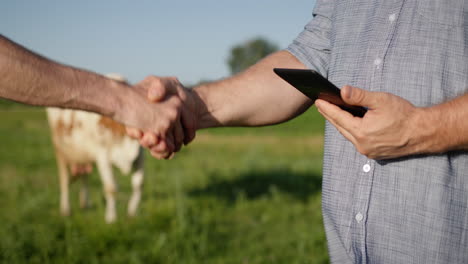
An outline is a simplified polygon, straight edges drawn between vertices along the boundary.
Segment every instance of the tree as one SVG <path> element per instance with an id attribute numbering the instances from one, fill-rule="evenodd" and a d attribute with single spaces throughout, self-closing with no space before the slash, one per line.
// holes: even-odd
<path id="1" fill-rule="evenodd" d="M 236 45 L 231 49 L 230 56 L 228 60 L 228 65 L 231 71 L 231 74 L 239 73 L 268 55 L 278 50 L 277 45 L 261 37 L 259 37 L 237 45 Z"/>

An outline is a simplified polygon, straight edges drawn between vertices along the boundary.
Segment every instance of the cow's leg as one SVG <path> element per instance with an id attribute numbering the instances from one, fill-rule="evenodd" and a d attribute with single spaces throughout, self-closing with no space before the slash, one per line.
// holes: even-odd
<path id="1" fill-rule="evenodd" d="M 56 157 L 59 175 L 60 193 L 60 211 L 63 216 L 67 216 L 70 215 L 70 211 L 69 190 L 69 175 L 65 159 L 59 152 L 56 152 Z"/>
<path id="2" fill-rule="evenodd" d="M 106 155 L 102 155 L 104 156 L 97 158 L 97 165 L 100 176 L 103 184 L 103 188 L 106 201 L 106 211 L 105 216 L 106 222 L 110 223 L 116 221 L 116 205 L 115 196 L 117 189 L 117 187 L 113 176 L 112 167 L 110 162 Z"/>
<path id="3" fill-rule="evenodd" d="M 135 216 L 138 207 L 141 199 L 141 195 L 144 177 L 144 175 L 143 168 L 140 168 L 132 174 L 131 182 L 132 184 L 132 193 L 128 206 L 128 215 L 131 216 Z"/>
<path id="4" fill-rule="evenodd" d="M 132 190 L 132 194 L 128 204 L 128 208 L 127 208 L 129 216 L 135 216 L 141 199 L 142 188 L 144 179 L 144 153 L 142 148 L 140 148 L 138 157 L 132 165 L 132 169 L 133 173 L 131 178 Z"/>
<path id="5" fill-rule="evenodd" d="M 89 198 L 88 183 L 88 179 L 89 175 L 88 174 L 84 174 L 80 176 L 82 181 L 81 183 L 80 194 L 80 207 L 83 209 L 88 208 L 89 204 Z"/>

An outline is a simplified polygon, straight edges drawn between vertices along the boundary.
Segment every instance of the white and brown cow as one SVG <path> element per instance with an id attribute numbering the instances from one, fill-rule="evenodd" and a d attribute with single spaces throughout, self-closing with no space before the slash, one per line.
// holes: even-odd
<path id="1" fill-rule="evenodd" d="M 140 201 L 144 175 L 143 162 L 143 151 L 138 142 L 128 137 L 125 132 L 125 127 L 111 119 L 100 115 L 83 111 L 52 108 L 47 108 L 47 113 L 56 155 L 60 184 L 60 210 L 63 215 L 70 215 L 69 183 L 79 177 L 82 181 L 80 193 L 80 206 L 84 209 L 88 204 L 87 172 L 89 172 L 89 164 L 95 163 L 101 178 L 106 201 L 106 209 L 105 218 L 107 222 L 114 222 L 116 218 L 116 201 L 115 197 L 117 189 L 112 170 L 112 164 L 126 174 L 132 173 L 131 180 L 133 192 L 128 204 L 128 215 L 134 216 Z M 119 81 L 124 81 L 122 77 L 108 76 Z M 69 168 L 76 172 L 70 174 Z"/>

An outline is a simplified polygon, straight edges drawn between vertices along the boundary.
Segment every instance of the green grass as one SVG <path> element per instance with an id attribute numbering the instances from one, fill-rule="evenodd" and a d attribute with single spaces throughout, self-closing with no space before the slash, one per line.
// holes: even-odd
<path id="1" fill-rule="evenodd" d="M 147 155 L 145 169 L 146 174 L 143 198 L 137 218 L 126 218 L 126 206 L 130 193 L 130 177 L 116 173 L 119 186 L 117 223 L 109 225 L 104 222 L 104 201 L 102 197 L 100 181 L 95 171 L 91 176 L 91 208 L 84 211 L 78 209 L 78 183 L 73 184 L 71 189 L 72 217 L 61 218 L 58 207 L 59 192 L 56 168 L 45 113 L 36 108 L 8 107 L 9 111 L 0 111 L 0 205 L 0 263 L 256 263 L 328 263 L 320 205 L 323 120 L 313 108 L 297 119 L 280 126 L 257 128 L 236 128 L 207 130 L 199 133 L 196 140 L 170 161 L 157 161 Z"/>

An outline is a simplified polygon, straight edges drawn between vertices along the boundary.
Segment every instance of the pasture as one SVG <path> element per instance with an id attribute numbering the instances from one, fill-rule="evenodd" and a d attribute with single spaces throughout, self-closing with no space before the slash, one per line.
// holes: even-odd
<path id="1" fill-rule="evenodd" d="M 0 255 L 1 263 L 170 263 L 327 263 L 328 259 L 320 206 L 323 133 L 324 121 L 313 107 L 298 119 L 274 127 L 213 129 L 199 132 L 194 142 L 169 161 L 158 161 L 146 156 L 144 189 L 142 201 L 137 218 L 126 217 L 126 203 L 131 192 L 129 177 L 116 173 L 119 190 L 117 197 L 118 219 L 115 224 L 107 225 L 104 220 L 104 202 L 99 178 L 95 169 L 90 178 L 91 208 L 83 211 L 78 208 L 78 184 L 71 184 L 72 217 L 64 218 L 59 214 L 59 196 L 58 177 L 45 112 L 39 108 L 15 107 L 0 111 Z"/>

